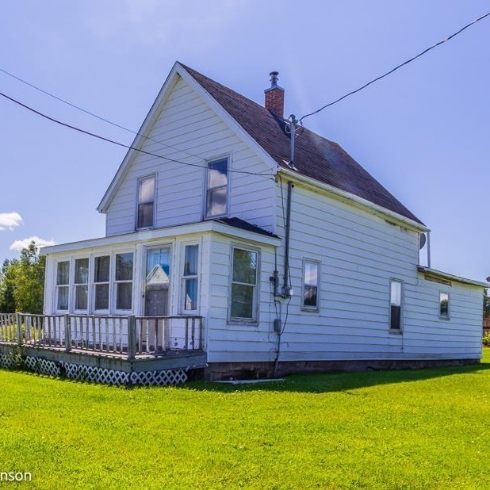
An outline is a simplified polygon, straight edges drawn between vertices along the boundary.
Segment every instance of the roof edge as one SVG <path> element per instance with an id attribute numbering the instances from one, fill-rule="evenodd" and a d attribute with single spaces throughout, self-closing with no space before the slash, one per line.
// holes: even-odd
<path id="1" fill-rule="evenodd" d="M 434 276 L 440 277 L 440 278 L 457 282 L 481 287 L 485 288 L 489 288 L 490 284 L 486 282 L 477 281 L 441 271 L 424 266 L 418 266 L 417 269 L 419 272 L 428 274 Z"/>
<path id="2" fill-rule="evenodd" d="M 353 203 L 360 207 L 368 209 L 375 214 L 383 218 L 390 218 L 402 224 L 419 232 L 427 232 L 431 230 L 425 225 L 381 206 L 347 191 L 342 190 L 313 178 L 305 176 L 283 167 L 278 168 L 278 174 L 282 173 L 292 178 L 299 180 L 312 187 L 316 187 L 328 192 L 341 200 L 347 201 L 351 205 Z"/>

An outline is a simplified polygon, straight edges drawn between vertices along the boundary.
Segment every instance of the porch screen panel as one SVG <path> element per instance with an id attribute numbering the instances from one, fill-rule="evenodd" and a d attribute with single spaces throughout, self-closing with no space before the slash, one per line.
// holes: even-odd
<path id="1" fill-rule="evenodd" d="M 58 262 L 57 267 L 57 279 L 56 283 L 57 295 L 57 310 L 66 311 L 69 309 L 69 269 L 70 261 L 64 261 L 62 262 Z"/>
<path id="2" fill-rule="evenodd" d="M 95 305 L 94 306 L 95 310 L 109 310 L 109 290 L 110 268 L 110 256 L 102 256 L 100 257 L 95 257 L 94 266 L 95 301 Z"/>
<path id="3" fill-rule="evenodd" d="M 197 310 L 198 294 L 198 264 L 199 246 L 197 245 L 185 245 L 183 278 L 184 288 L 184 310 L 187 311 Z"/>
<path id="4" fill-rule="evenodd" d="M 89 258 L 83 258 L 81 259 L 76 259 L 75 262 L 75 310 L 88 310 L 88 289 L 89 267 Z"/>
<path id="5" fill-rule="evenodd" d="M 133 253 L 116 254 L 116 270 L 115 275 L 116 297 L 116 310 L 131 310 L 132 306 L 133 257 Z"/>

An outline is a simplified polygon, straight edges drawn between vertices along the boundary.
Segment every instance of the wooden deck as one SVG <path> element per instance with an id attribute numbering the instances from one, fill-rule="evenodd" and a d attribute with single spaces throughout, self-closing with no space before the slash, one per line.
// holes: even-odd
<path id="1" fill-rule="evenodd" d="M 8 366 L 12 359 L 16 359 L 18 364 L 27 364 L 27 367 L 42 365 L 45 372 L 63 375 L 67 370 L 84 370 L 90 373 L 95 371 L 116 373 L 113 377 L 137 374 L 185 371 L 206 367 L 207 356 L 203 346 L 202 318 L 193 316 L 143 317 L 126 316 L 106 317 L 74 315 L 34 315 L 18 313 L 16 314 L 0 314 L 0 363 Z"/>

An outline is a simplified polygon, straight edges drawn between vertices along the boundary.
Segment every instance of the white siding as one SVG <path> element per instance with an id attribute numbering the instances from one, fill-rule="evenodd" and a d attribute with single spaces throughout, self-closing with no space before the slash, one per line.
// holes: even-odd
<path id="1" fill-rule="evenodd" d="M 205 182 L 205 168 L 208 160 L 226 156 L 230 157 L 229 192 L 229 216 L 236 216 L 266 229 L 272 231 L 274 219 L 273 202 L 273 181 L 270 177 L 251 175 L 238 172 L 271 173 L 270 166 L 264 162 L 240 140 L 187 83 L 180 79 L 167 98 L 141 150 L 159 155 L 163 158 L 141 153 L 135 155 L 134 160 L 108 209 L 106 221 L 106 236 L 133 232 L 135 228 L 137 204 L 137 182 L 139 178 L 156 173 L 156 227 L 165 227 L 187 223 L 197 222 L 203 219 Z M 173 162 L 164 158 L 176 160 L 185 164 Z"/>
<path id="2" fill-rule="evenodd" d="M 211 246 L 211 268 L 209 298 L 210 307 L 208 311 L 207 325 L 208 335 L 208 362 L 236 362 L 259 361 L 273 361 L 275 357 L 276 335 L 272 330 L 273 320 L 275 316 L 271 293 L 269 278 L 274 270 L 274 248 L 257 246 L 250 242 L 237 241 L 214 234 Z M 231 279 L 232 245 L 258 249 L 260 256 L 260 266 L 259 270 L 260 278 L 258 289 L 258 323 L 232 323 L 228 321 L 229 313 L 230 283 Z"/>

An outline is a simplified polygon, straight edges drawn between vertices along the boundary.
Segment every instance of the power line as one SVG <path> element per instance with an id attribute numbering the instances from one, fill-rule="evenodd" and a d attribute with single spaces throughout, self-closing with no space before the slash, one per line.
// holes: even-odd
<path id="1" fill-rule="evenodd" d="M 303 116 L 299 120 L 300 124 L 306 118 L 316 114 L 327 108 L 332 106 L 352 95 L 359 92 L 374 83 L 393 73 L 400 68 L 412 62 L 418 58 L 424 55 L 433 49 L 450 40 L 461 33 L 468 28 L 487 17 L 490 16 L 490 12 L 489 12 L 474 20 L 457 31 L 448 37 L 427 48 L 417 55 L 398 65 L 384 74 L 370 81 L 357 89 L 352 91 L 337 99 L 323 106 L 317 110 Z"/>
<path id="2" fill-rule="evenodd" d="M 5 98 L 31 112 L 54 123 L 78 132 L 124 148 L 133 150 L 151 156 L 176 163 L 193 167 L 202 168 L 207 168 L 202 165 L 177 160 L 140 149 L 130 145 L 128 145 L 77 127 L 64 122 L 47 115 L 13 98 L 1 92 L 0 95 Z M 258 176 L 266 176 L 273 177 L 273 173 L 261 173 L 230 169 L 229 172 Z"/>
<path id="3" fill-rule="evenodd" d="M 1 72 L 34 89 L 58 101 L 108 124 L 138 136 L 144 137 L 146 139 L 154 142 L 166 147 L 185 153 L 190 156 L 201 158 L 196 155 L 160 141 L 158 141 L 143 134 L 128 128 L 103 117 L 83 108 L 64 99 L 23 79 L 20 77 L 0 67 L 0 72 Z"/>

